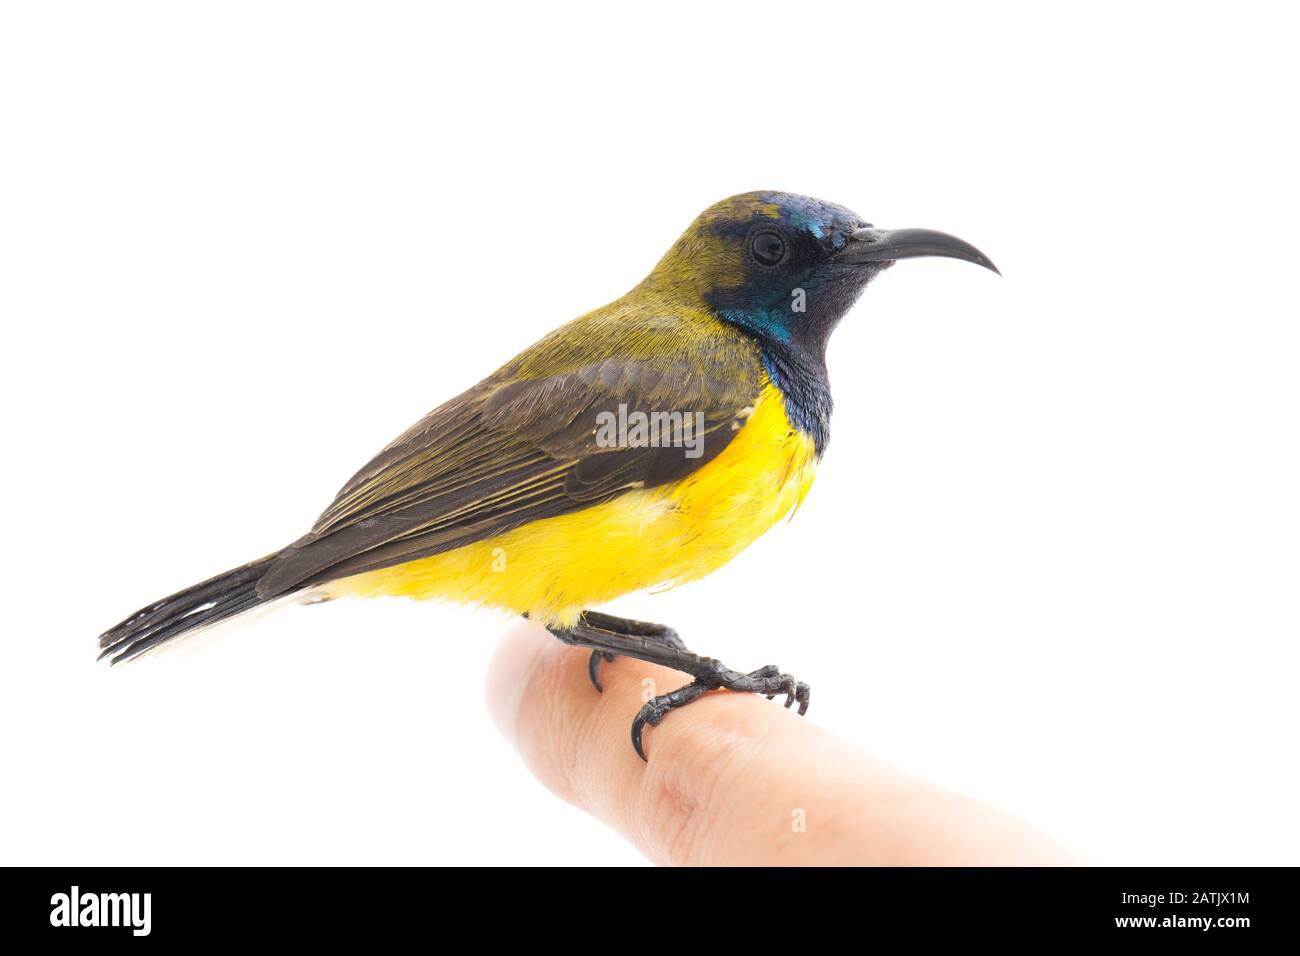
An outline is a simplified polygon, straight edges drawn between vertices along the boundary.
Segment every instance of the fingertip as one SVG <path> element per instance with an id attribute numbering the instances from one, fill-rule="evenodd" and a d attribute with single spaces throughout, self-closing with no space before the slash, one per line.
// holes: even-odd
<path id="1" fill-rule="evenodd" d="M 500 732 L 509 740 L 515 742 L 521 705 L 537 667 L 538 660 L 556 641 L 542 626 L 524 621 L 519 621 L 507 630 L 493 655 L 486 682 L 486 692 L 489 714 Z"/>

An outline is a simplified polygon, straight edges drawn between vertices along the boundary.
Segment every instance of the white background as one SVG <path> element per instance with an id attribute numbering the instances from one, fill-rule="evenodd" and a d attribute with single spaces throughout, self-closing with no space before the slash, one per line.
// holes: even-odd
<path id="1" fill-rule="evenodd" d="M 1017 813 L 1098 862 L 1298 864 L 1296 760 L 1300 503 L 1294 28 L 1275 5 L 800 4 L 575 9 L 417 4 L 5 4 L 0 20 L 0 316 L 4 330 L 4 589 L 0 623 L 0 861 L 75 864 L 640 862 L 618 837 L 541 790 L 492 727 L 481 698 L 486 662 L 507 619 L 485 612 L 392 600 L 286 608 L 179 651 L 115 670 L 94 662 L 96 634 L 141 604 L 297 538 L 353 470 L 408 424 L 565 320 L 618 296 L 642 277 L 701 208 L 731 193 L 766 187 L 845 203 L 878 225 L 939 227 L 975 242 L 1001 265 L 1005 279 L 953 260 L 903 262 L 873 285 L 832 341 L 833 441 L 804 509 L 711 579 L 668 594 L 627 598 L 609 609 L 672 623 L 697 647 L 744 668 L 775 661 L 815 686 L 812 720 L 894 764 Z"/>

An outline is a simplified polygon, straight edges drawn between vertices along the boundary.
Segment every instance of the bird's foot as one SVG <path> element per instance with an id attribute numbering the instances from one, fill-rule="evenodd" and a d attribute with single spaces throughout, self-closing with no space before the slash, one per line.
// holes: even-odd
<path id="1" fill-rule="evenodd" d="M 588 676 L 593 686 L 599 693 L 603 693 L 603 688 L 600 680 L 601 662 L 612 662 L 618 656 L 612 652 L 600 651 L 593 651 L 589 657 L 588 666 Z"/>
<path id="2" fill-rule="evenodd" d="M 799 707 L 797 712 L 802 716 L 806 713 L 810 699 L 810 686 L 782 672 L 773 664 L 745 674 L 734 672 L 714 659 L 701 659 L 702 668 L 693 682 L 667 694 L 656 697 L 645 704 L 634 718 L 631 729 L 631 740 L 636 753 L 644 760 L 648 760 L 644 751 L 643 736 L 645 726 L 657 726 L 668 713 L 692 702 L 711 690 L 720 689 L 762 694 L 770 700 L 780 694 L 786 694 L 785 708 L 789 708 L 797 702 Z"/>
<path id="3" fill-rule="evenodd" d="M 567 628 L 551 627 L 551 633 L 563 643 L 589 649 L 588 676 L 600 692 L 600 669 L 603 662 L 624 656 L 660 665 L 689 674 L 695 680 L 675 691 L 656 697 L 646 703 L 634 719 L 631 732 L 633 747 L 644 761 L 643 735 L 645 727 L 659 724 L 669 712 L 686 705 L 712 690 L 722 689 L 762 694 L 770 698 L 784 693 L 787 708 L 799 703 L 798 714 L 806 713 L 810 694 L 809 687 L 771 665 L 746 674 L 731 670 L 715 659 L 702 657 L 688 650 L 675 631 L 665 626 L 623 619 L 587 610 L 573 626 Z"/>

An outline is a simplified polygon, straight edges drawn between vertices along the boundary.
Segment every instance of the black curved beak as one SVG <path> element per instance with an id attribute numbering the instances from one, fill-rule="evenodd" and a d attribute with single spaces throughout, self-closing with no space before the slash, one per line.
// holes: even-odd
<path id="1" fill-rule="evenodd" d="M 891 261 L 908 258 L 932 256 L 955 258 L 979 265 L 1001 275 L 992 261 L 974 246 L 952 235 L 928 229 L 908 229 L 886 230 L 869 227 L 854 230 L 849 242 L 836 256 L 837 261 L 847 264 L 858 264 Z"/>

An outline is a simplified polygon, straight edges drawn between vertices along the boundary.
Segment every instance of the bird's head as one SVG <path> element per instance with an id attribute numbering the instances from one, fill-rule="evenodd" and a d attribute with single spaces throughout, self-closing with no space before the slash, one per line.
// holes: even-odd
<path id="1" fill-rule="evenodd" d="M 966 260 L 997 272 L 992 262 L 975 247 L 955 237 L 926 229 L 879 230 L 847 208 L 804 196 L 780 192 L 760 191 L 733 196 L 706 209 L 666 254 L 643 285 L 665 294 L 687 295 L 722 319 L 772 347 L 784 346 L 820 356 L 833 329 L 872 278 L 899 259 L 923 256 L 943 256 Z"/>

